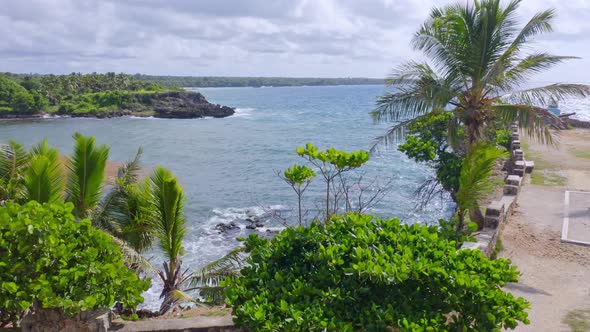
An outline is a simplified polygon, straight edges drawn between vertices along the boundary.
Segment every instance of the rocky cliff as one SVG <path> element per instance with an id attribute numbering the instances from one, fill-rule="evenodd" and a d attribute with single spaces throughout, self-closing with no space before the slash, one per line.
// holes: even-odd
<path id="1" fill-rule="evenodd" d="M 220 118 L 233 115 L 235 112 L 234 108 L 209 103 L 202 94 L 196 92 L 186 91 L 173 91 L 171 92 L 157 93 L 152 96 L 151 103 L 156 117 L 165 118 L 190 118 L 211 117 Z"/>

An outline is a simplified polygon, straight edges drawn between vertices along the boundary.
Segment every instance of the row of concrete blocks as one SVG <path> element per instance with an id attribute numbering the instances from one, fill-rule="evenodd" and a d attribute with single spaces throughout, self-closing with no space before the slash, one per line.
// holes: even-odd
<path id="1" fill-rule="evenodd" d="M 505 180 L 502 199 L 491 202 L 487 207 L 485 215 L 484 228 L 473 235 L 477 242 L 467 242 L 463 244 L 462 248 L 469 249 L 478 249 L 488 256 L 492 255 L 496 244 L 498 233 L 498 226 L 502 224 L 511 213 L 514 207 L 524 177 L 526 173 L 531 173 L 534 168 L 534 162 L 525 160 L 524 152 L 521 148 L 520 136 L 517 123 L 511 126 L 512 133 L 511 151 L 511 159 L 514 163 L 511 173 Z"/>

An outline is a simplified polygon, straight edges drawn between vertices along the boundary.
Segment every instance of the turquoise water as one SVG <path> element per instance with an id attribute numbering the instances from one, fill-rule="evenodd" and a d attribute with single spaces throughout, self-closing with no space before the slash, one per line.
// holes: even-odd
<path id="1" fill-rule="evenodd" d="M 370 149 L 375 137 L 384 132 L 388 125 L 374 125 L 368 113 L 373 108 L 375 100 L 383 91 L 382 86 L 332 86 L 328 87 L 241 88 L 198 89 L 209 101 L 238 108 L 236 115 L 225 119 L 201 119 L 187 120 L 131 118 L 101 119 L 47 119 L 32 121 L 14 121 L 0 122 L 0 141 L 11 139 L 30 145 L 44 138 L 67 154 L 73 149 L 71 136 L 75 131 L 96 136 L 98 142 L 111 145 L 111 160 L 124 161 L 132 157 L 139 146 L 144 146 L 144 166 L 151 167 L 160 164 L 171 169 L 180 180 L 187 196 L 186 209 L 189 231 L 185 245 L 187 253 L 183 263 L 196 268 L 221 256 L 238 244 L 233 238 L 249 233 L 242 219 L 254 215 L 263 217 L 273 213 L 289 219 L 290 213 L 296 202 L 293 191 L 277 177 L 276 173 L 295 163 L 305 162 L 295 154 L 295 147 L 311 142 L 323 149 L 331 146 L 345 150 Z M 374 207 L 372 212 L 382 216 L 397 217 L 407 222 L 432 222 L 448 215 L 452 207 L 448 202 L 437 200 L 424 211 L 416 211 L 414 192 L 421 183 L 433 175 L 427 167 L 411 162 L 393 147 L 376 153 L 363 169 L 366 179 L 378 178 L 377 185 L 383 185 L 391 180 L 390 190 L 384 200 Z M 307 191 L 306 207 L 312 210 L 321 196 L 319 182 Z M 219 234 L 214 228 L 217 223 L 235 221 L 241 229 L 226 235 Z M 265 226 L 256 231 L 276 230 L 284 226 L 280 218 L 264 218 Z M 159 291 L 156 284 L 146 295 L 147 307 L 157 307 Z M 158 265 L 160 255 L 155 251 L 149 254 Z"/>

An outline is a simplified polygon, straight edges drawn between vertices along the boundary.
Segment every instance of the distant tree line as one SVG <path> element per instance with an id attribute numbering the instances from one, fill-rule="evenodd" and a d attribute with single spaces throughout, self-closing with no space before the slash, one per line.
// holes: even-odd
<path id="1" fill-rule="evenodd" d="M 266 86 L 270 87 L 289 86 L 317 86 L 340 85 L 369 85 L 373 84 L 380 85 L 384 83 L 383 79 L 363 78 L 300 78 L 278 77 L 221 77 L 205 76 L 201 77 L 187 76 L 158 76 L 135 74 L 133 77 L 142 82 L 158 84 L 164 87 L 261 87 Z"/>

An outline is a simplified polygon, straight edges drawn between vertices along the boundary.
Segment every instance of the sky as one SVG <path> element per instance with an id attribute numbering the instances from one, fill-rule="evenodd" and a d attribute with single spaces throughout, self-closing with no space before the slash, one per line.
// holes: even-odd
<path id="1" fill-rule="evenodd" d="M 456 0 L 0 0 L 0 71 L 27 73 L 114 72 L 196 76 L 277 76 L 300 77 L 385 77 L 395 67 L 407 60 L 421 59 L 421 55 L 410 48 L 411 36 L 425 20 L 433 6 L 451 3 Z M 524 0 L 518 12 L 523 24 L 537 11 L 554 7 L 557 12 L 553 33 L 539 38 L 533 46 L 535 50 L 581 57 L 537 77 L 537 81 L 590 82 L 590 0 Z"/>

